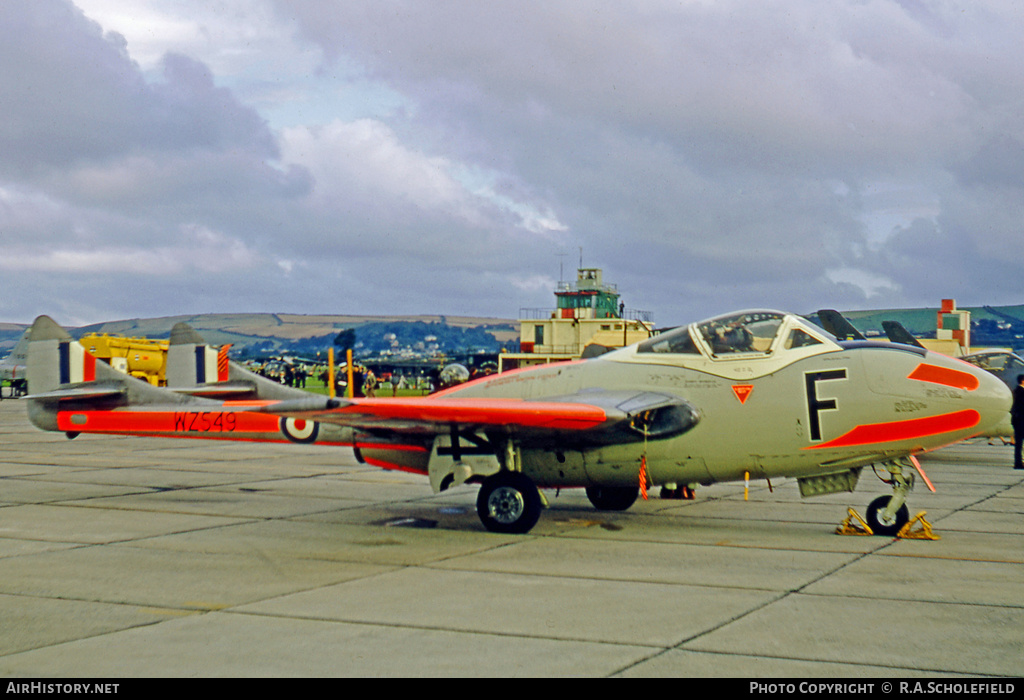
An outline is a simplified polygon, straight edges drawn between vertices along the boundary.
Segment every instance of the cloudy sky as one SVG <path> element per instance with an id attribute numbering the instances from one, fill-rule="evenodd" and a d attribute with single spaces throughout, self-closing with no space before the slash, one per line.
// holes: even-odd
<path id="1" fill-rule="evenodd" d="M 627 307 L 653 311 L 658 325 L 674 325 L 739 308 L 766 307 L 794 310 L 935 306 L 945 296 L 965 305 L 1024 303 L 1024 4 L 1007 0 L 956 3 L 945 0 L 651 0 L 635 2 L 487 0 L 37 0 L 0 3 L 0 321 L 26 322 L 43 312 L 68 325 L 124 318 L 234 311 L 385 314 L 422 313 L 515 317 L 521 307 L 550 307 L 560 274 L 571 280 L 580 257 L 620 287 Z"/>

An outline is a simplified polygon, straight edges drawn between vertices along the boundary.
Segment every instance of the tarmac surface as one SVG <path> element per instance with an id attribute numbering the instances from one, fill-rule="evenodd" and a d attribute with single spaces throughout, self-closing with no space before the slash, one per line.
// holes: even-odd
<path id="1" fill-rule="evenodd" d="M 802 500 L 794 482 L 752 484 L 746 501 L 742 483 L 699 488 L 694 501 L 648 500 L 622 513 L 596 512 L 579 489 L 548 494 L 551 506 L 528 536 L 503 536 L 485 532 L 475 513 L 475 486 L 433 495 L 425 478 L 358 465 L 350 450 L 324 447 L 88 436 L 69 441 L 61 434 L 39 432 L 28 423 L 22 401 L 0 401 L 0 677 L 519 676 L 796 678 L 1017 677 L 1024 675 L 1024 473 L 1012 470 L 1012 447 L 976 441 L 948 448 L 921 460 L 939 493 L 929 493 L 920 481 L 909 499 L 911 516 L 925 509 L 939 541 L 835 534 L 850 505 L 862 513 L 874 496 L 892 492 L 865 469 L 856 493 Z"/>

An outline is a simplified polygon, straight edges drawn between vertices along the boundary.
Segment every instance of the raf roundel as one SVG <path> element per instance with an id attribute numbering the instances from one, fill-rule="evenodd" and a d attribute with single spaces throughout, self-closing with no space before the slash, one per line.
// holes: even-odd
<path id="1" fill-rule="evenodd" d="M 318 435 L 319 425 L 316 421 L 294 418 L 280 418 L 280 429 L 287 439 L 293 442 L 309 444 L 315 442 Z"/>

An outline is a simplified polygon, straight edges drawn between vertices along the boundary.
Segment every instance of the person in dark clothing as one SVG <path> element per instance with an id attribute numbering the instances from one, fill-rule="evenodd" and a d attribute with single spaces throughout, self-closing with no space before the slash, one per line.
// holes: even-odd
<path id="1" fill-rule="evenodd" d="M 1024 443 L 1024 374 L 1017 375 L 1017 385 L 1013 392 L 1013 403 L 1011 409 L 1011 421 L 1014 433 L 1014 468 L 1019 470 L 1024 469 L 1024 462 L 1022 462 L 1022 443 Z"/>

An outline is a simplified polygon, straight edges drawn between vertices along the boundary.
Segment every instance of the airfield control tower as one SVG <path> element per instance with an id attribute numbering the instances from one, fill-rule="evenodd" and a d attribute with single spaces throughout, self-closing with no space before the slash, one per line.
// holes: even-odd
<path id="1" fill-rule="evenodd" d="M 499 354 L 499 372 L 514 368 L 581 358 L 589 345 L 596 352 L 621 347 L 643 340 L 651 336 L 653 328 L 653 317 L 650 312 L 625 309 L 616 286 L 603 284 L 601 268 L 579 268 L 575 283 L 561 282 L 555 291 L 556 309 L 520 309 L 520 352 Z"/>

